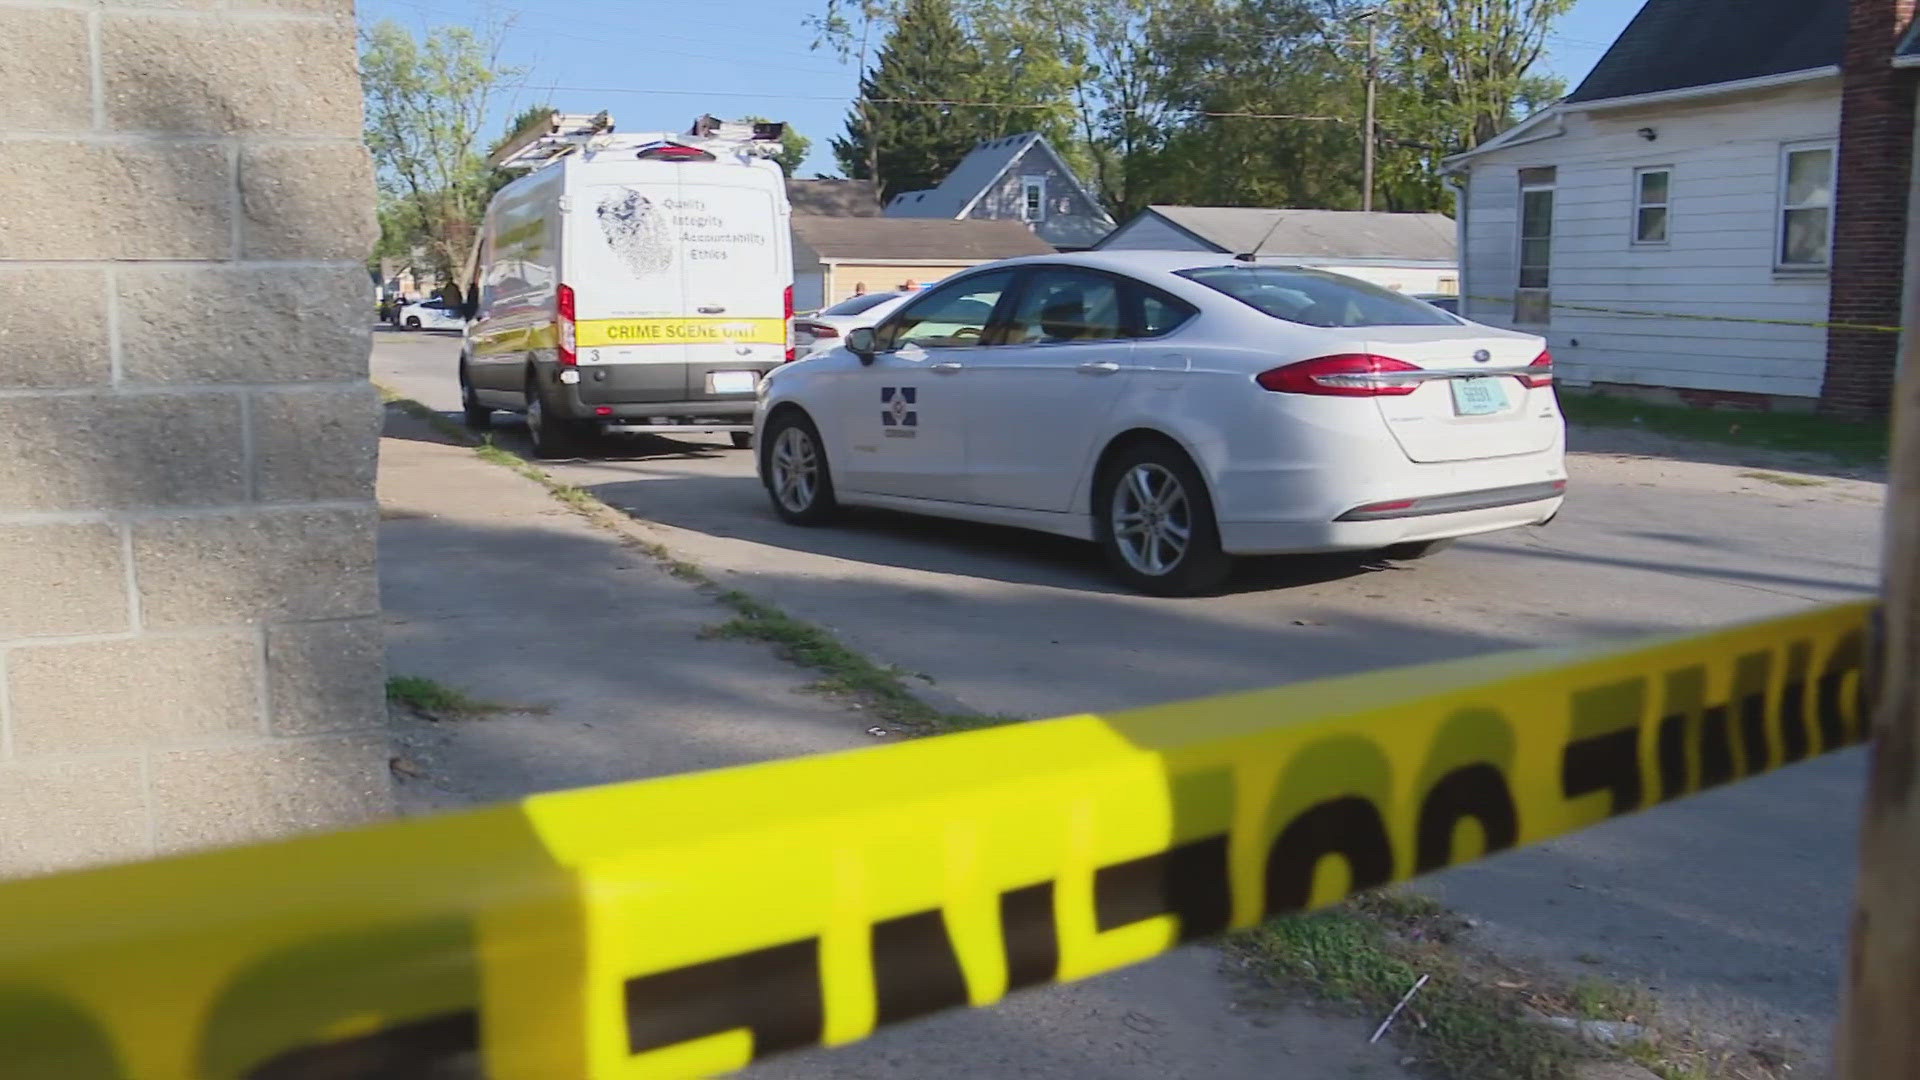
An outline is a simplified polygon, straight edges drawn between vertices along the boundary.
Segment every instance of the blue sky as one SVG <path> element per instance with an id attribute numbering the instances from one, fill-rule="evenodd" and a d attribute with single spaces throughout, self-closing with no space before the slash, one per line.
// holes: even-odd
<path id="1" fill-rule="evenodd" d="M 485 24 L 489 14 L 514 20 L 503 50 L 503 62 L 527 69 L 524 85 L 505 91 L 496 109 L 496 127 L 527 104 L 549 101 L 563 111 L 590 113 L 606 107 L 624 130 L 684 129 L 701 112 L 727 117 L 754 114 L 785 120 L 814 141 L 801 175 L 837 171 L 828 143 L 840 131 L 857 84 L 857 70 L 828 50 L 810 50 L 814 35 L 804 22 L 825 6 L 816 0 L 525 0 L 478 3 L 455 0 L 359 0 L 360 19 L 368 22 L 391 18 L 417 31 L 448 23 Z M 1548 69 L 1577 84 L 1638 8 L 1635 0 L 1580 0 L 1549 40 Z"/>

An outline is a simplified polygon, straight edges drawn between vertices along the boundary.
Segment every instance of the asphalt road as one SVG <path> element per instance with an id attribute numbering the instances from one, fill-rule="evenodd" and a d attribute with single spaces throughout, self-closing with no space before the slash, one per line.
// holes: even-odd
<path id="1" fill-rule="evenodd" d="M 832 629 L 868 654 L 925 676 L 928 695 L 981 711 L 1033 717 L 1113 708 L 1523 646 L 1588 641 L 1763 617 L 1869 593 L 1877 577 L 1880 484 L 1826 475 L 1799 476 L 1724 462 L 1723 452 L 1621 433 L 1576 435 L 1568 506 L 1553 525 L 1474 540 L 1423 563 L 1392 566 L 1341 558 L 1267 559 L 1245 569 L 1227 596 L 1173 601 L 1127 594 L 1107 578 L 1091 546 L 1036 534 L 874 512 L 826 529 L 795 529 L 776 521 L 753 477 L 751 457 L 715 438 L 617 440 L 596 460 L 547 464 L 556 476 L 665 529 L 667 539 L 721 579 Z M 1818 1055 L 1837 1009 L 1864 762 L 1852 751 L 1435 877 L 1429 887 L 1478 921 L 1490 946 L 1546 963 L 1636 982 L 1725 1032 L 1770 1030 Z M 372 363 L 375 380 L 439 409 L 456 410 L 456 336 L 378 334 Z M 501 415 L 499 441 L 525 446 L 517 421 Z"/>

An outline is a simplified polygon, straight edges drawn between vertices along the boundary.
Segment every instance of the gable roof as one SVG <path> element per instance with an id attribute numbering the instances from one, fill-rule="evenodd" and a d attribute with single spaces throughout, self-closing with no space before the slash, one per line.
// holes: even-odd
<path id="1" fill-rule="evenodd" d="M 1220 252 L 1238 254 L 1258 248 L 1258 255 L 1271 258 L 1306 257 L 1316 258 L 1333 257 L 1449 262 L 1457 260 L 1455 222 L 1439 213 L 1405 213 L 1229 207 L 1196 207 L 1157 205 L 1142 212 L 1155 215 Z"/>
<path id="2" fill-rule="evenodd" d="M 900 193 L 887 204 L 887 212 L 896 216 L 939 218 L 959 218 L 965 216 L 985 193 L 1031 148 L 1037 145 L 1053 158 L 1061 173 L 1069 178 L 1075 190 L 1098 215 L 1111 221 L 1104 209 L 1079 180 L 1073 171 L 1039 132 L 1030 132 L 987 141 L 976 145 L 947 175 L 936 188 Z"/>
<path id="3" fill-rule="evenodd" d="M 841 217 L 878 217 L 882 214 L 877 185 L 872 180 L 824 179 L 788 179 L 785 186 L 793 213 Z"/>
<path id="4" fill-rule="evenodd" d="M 1566 102 L 1584 103 L 1759 79 L 1836 66 L 1843 55 L 1849 0 L 1649 0 Z"/>
<path id="5" fill-rule="evenodd" d="M 880 260 L 982 261 L 1025 255 L 1054 253 L 1055 249 L 1038 238 L 1021 222 L 1007 221 L 869 217 L 835 217 L 795 214 L 791 221 L 795 237 L 822 259 L 831 261 Z"/>

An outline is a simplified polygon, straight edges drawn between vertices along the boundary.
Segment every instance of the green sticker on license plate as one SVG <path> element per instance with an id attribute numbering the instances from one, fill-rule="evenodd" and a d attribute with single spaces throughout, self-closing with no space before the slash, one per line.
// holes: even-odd
<path id="1" fill-rule="evenodd" d="M 1450 380 L 1456 414 L 1463 416 L 1477 416 L 1494 414 L 1505 410 L 1507 402 L 1501 378 L 1471 378 Z"/>

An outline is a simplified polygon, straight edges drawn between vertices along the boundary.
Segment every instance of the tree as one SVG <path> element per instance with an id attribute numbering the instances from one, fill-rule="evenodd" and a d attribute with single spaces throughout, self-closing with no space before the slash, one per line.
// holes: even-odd
<path id="1" fill-rule="evenodd" d="M 833 139 L 832 148 L 842 169 L 852 178 L 878 180 L 883 200 L 903 191 L 933 187 L 979 142 L 1019 131 L 1017 111 L 982 105 L 994 91 L 988 62 L 957 20 L 951 0 L 906 0 L 896 9 L 864 8 L 867 25 L 884 22 L 889 28 L 872 67 L 861 76 L 860 99 L 848 116 L 845 137 Z M 842 16 L 831 11 L 821 22 L 828 35 L 845 47 L 852 31 Z"/>
<path id="2" fill-rule="evenodd" d="M 400 24 L 384 21 L 363 32 L 361 62 L 366 114 L 366 139 L 375 161 L 383 202 L 383 249 L 422 250 L 431 268 L 444 279 L 452 279 L 468 255 L 494 179 L 475 146 L 494 91 L 521 72 L 498 64 L 498 47 L 503 25 L 481 33 L 460 25 L 431 29 L 420 42 Z"/>

